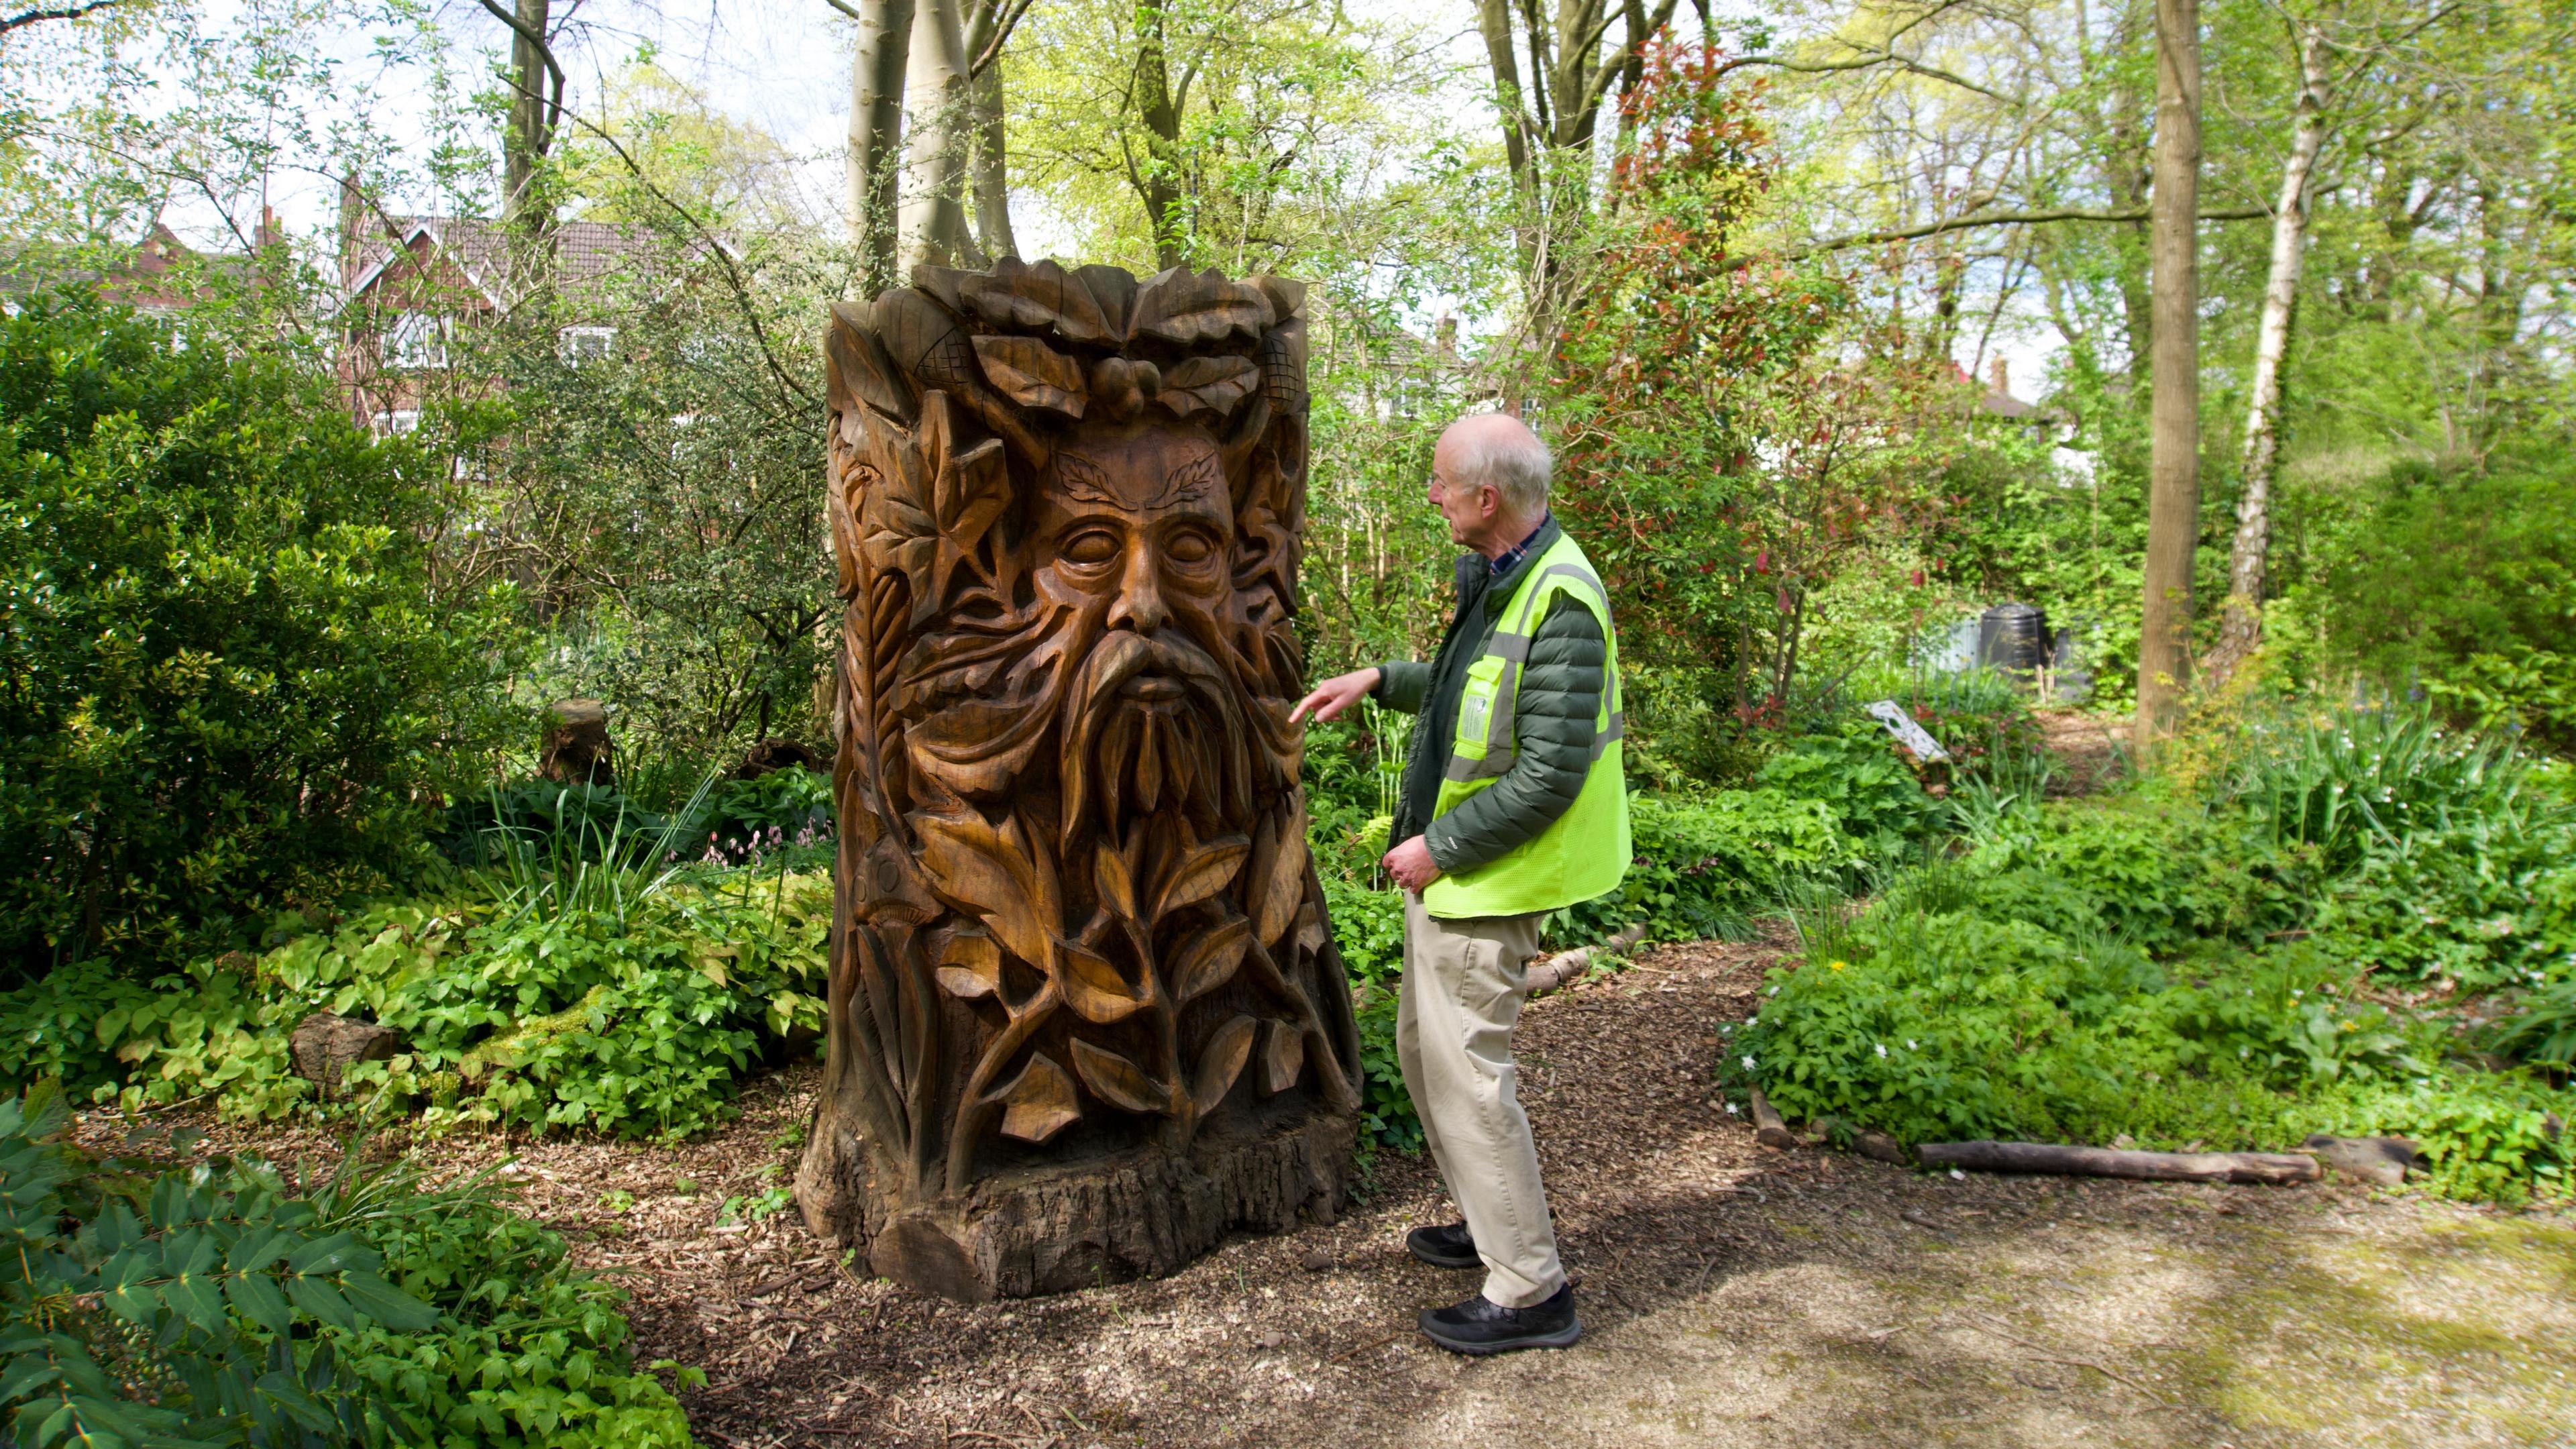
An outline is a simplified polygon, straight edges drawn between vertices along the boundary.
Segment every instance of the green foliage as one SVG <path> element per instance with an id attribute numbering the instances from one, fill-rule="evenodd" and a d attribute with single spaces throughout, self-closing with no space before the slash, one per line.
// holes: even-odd
<path id="1" fill-rule="evenodd" d="M 1823 803 L 1841 832 L 1865 844 L 1869 854 L 1884 859 L 1904 854 L 1908 846 L 1947 821 L 1947 813 L 1898 756 L 1885 730 L 1875 720 L 1848 720 L 1832 732 L 1799 736 L 1764 763 L 1754 779 L 1792 799 Z"/>
<path id="2" fill-rule="evenodd" d="M 19 1272 L 2 1276 L 0 1407 L 13 1411 L 21 1444 L 247 1445 L 409 1442 L 447 1445 L 679 1446 L 691 1443 L 679 1407 L 657 1380 L 633 1373 L 617 1290 L 570 1267 L 560 1237 L 494 1203 L 484 1182 L 431 1188 L 411 1168 L 364 1165 L 354 1154 L 302 1195 L 257 1161 L 165 1169 L 143 1159 L 94 1160 L 54 1139 L 66 1122 L 58 1092 L 0 1104 L 0 1205 Z"/>
<path id="3" fill-rule="evenodd" d="M 440 469 L 416 449 L 354 428 L 321 360 L 278 347 L 180 346 L 166 327 L 85 298 L 34 299 L 0 324 L 0 740 L 0 951 L 25 976 L 86 955 L 157 964 L 296 893 L 402 878 L 413 869 L 440 790 L 476 768 L 508 719 L 489 685 L 509 661 L 496 597 L 454 597 L 434 589 L 420 532 Z"/>
<path id="4" fill-rule="evenodd" d="M 787 875 L 765 882 L 674 886 L 630 902 L 624 913 L 580 907 L 550 913 L 525 908 L 471 913 L 411 903 L 374 907 L 328 929 L 289 929 L 257 962 L 199 961 L 156 993 L 98 1018 L 95 1036 L 129 1067 L 120 1099 L 134 1108 L 212 1093 L 228 1116 L 275 1119 L 311 1109 L 311 1085 L 292 1074 L 284 1043 L 304 1014 L 323 1009 L 368 1017 L 400 1033 L 406 1050 L 389 1061 L 356 1066 L 348 1080 L 363 1096 L 426 1101 L 428 1123 L 499 1122 L 539 1131 L 566 1128 L 673 1137 L 700 1131 L 729 1116 L 738 1078 L 756 1059 L 821 1030 L 830 890 L 825 878 Z"/>

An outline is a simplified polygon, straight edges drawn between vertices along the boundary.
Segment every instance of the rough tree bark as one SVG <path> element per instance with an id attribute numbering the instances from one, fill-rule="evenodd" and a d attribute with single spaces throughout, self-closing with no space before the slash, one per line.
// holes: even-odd
<path id="1" fill-rule="evenodd" d="M 852 73 L 852 91 L 845 170 L 846 206 L 851 243 L 859 254 L 863 295 L 871 297 L 896 281 L 897 204 L 904 97 L 915 16 L 915 0 L 859 0 L 855 7 L 842 7 L 859 22 L 859 37 Z"/>
<path id="2" fill-rule="evenodd" d="M 2326 139 L 2330 51 L 2321 27 L 2297 28 L 2301 82 L 2294 112 L 2293 136 L 2275 211 L 2269 267 L 2260 316 L 2241 459 L 2243 485 L 2231 555 L 2230 581 L 2218 638 L 2207 662 L 2204 678 L 2211 686 L 2225 682 L 2259 642 L 2269 538 L 2271 488 L 2277 466 L 2284 369 L 2303 266 L 2312 175 Z"/>
<path id="3" fill-rule="evenodd" d="M 1269 1231 L 1338 1213 L 1347 1191 L 1359 1104 L 1358 1038 L 1318 879 L 1306 855 L 1300 733 L 1287 720 L 1305 671 L 1294 620 L 1308 444 L 1301 287 L 1172 270 L 1141 284 L 1123 270 L 1003 261 L 989 274 L 925 267 L 868 306 L 836 305 L 827 337 L 832 454 L 827 499 L 844 610 L 835 799 L 840 820 L 826 1074 L 796 1189 L 814 1231 L 865 1251 L 873 1270 L 925 1291 L 970 1299 L 1068 1290 L 1176 1268 L 1238 1225 Z"/>
<path id="4" fill-rule="evenodd" d="M 969 225 L 965 200 L 974 108 L 959 0 L 918 0 L 909 61 L 902 195 L 899 200 L 898 268 L 905 276 L 917 264 L 981 266 L 983 261 Z"/>
<path id="5" fill-rule="evenodd" d="M 498 0 L 480 0 L 486 10 L 511 29 L 510 100 L 503 131 L 504 171 L 503 217 L 506 231 L 523 253 L 533 253 L 553 230 L 552 203 L 545 193 L 540 171 L 560 122 L 565 77 L 551 50 L 548 35 L 550 0 L 518 0 L 508 9 Z"/>
<path id="6" fill-rule="evenodd" d="M 1148 135 L 1146 156 L 1141 163 L 1131 153 L 1128 158 L 1129 177 L 1146 210 L 1154 238 L 1158 266 L 1167 269 L 1182 265 L 1186 227 L 1180 183 L 1179 119 L 1186 92 L 1176 92 L 1169 75 L 1166 7 L 1162 0 L 1141 0 L 1136 9 L 1138 54 L 1134 72 L 1134 104 Z"/>
<path id="7" fill-rule="evenodd" d="M 2197 198 L 2201 149 L 2199 122 L 2202 91 L 2197 0 L 2156 0 L 2158 95 L 2152 202 L 2152 277 L 2153 334 L 2149 532 L 2145 562 L 2134 747 L 2143 754 L 2172 726 L 2189 685 L 2193 558 L 2198 524 L 2199 486 L 2198 431 Z"/>

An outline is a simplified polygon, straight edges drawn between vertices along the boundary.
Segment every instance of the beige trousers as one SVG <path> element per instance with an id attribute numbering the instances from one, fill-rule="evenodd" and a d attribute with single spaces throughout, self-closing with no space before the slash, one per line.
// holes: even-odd
<path id="1" fill-rule="evenodd" d="M 1538 948 L 1538 914 L 1450 920 L 1429 916 L 1417 894 L 1406 892 L 1405 956 L 1397 1023 L 1398 1059 L 1436 1164 L 1460 1208 L 1487 1270 L 1482 1295 L 1500 1307 L 1527 1307 L 1548 1299 L 1566 1280 L 1555 1243 L 1528 1120 L 1517 1100 L 1510 1039 L 1526 996 L 1525 967 Z"/>

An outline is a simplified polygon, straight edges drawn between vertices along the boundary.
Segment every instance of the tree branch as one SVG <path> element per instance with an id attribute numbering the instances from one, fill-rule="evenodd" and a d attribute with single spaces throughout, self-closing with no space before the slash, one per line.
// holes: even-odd
<path id="1" fill-rule="evenodd" d="M 859 10 L 847 0 L 825 0 L 826 3 L 853 21 L 864 23 L 865 18 Z"/>
<path id="2" fill-rule="evenodd" d="M 2072 221 L 2095 222 L 2133 222 L 2147 219 L 2151 212 L 2145 207 L 2118 209 L 2068 208 L 2048 210 L 1973 214 L 1915 226 L 1849 234 L 1773 253 L 1747 254 L 1727 259 L 1725 270 L 1739 270 L 1762 260 L 1793 261 L 1854 247 L 1925 238 L 1959 230 L 2001 225 L 2033 225 Z M 2198 221 L 2234 221 L 2267 219 L 2273 214 L 2264 206 L 2201 210 Z"/>
<path id="3" fill-rule="evenodd" d="M 1015 6 L 1007 0 L 1000 0 L 995 13 L 1001 15 L 990 38 L 975 54 L 968 67 L 968 79 L 977 79 L 997 60 L 1003 46 L 1035 0 L 1018 0 Z"/>
<path id="4" fill-rule="evenodd" d="M 23 27 L 50 20 L 74 20 L 125 2 L 125 0 L 88 0 L 88 3 L 51 8 L 34 8 L 9 17 L 0 18 L 0 36 Z"/>

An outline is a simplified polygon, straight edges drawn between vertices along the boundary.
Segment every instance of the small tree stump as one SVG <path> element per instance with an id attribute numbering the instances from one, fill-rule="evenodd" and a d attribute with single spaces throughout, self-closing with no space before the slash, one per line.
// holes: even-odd
<path id="1" fill-rule="evenodd" d="M 2420 1154 L 2418 1146 L 2407 1139 L 2392 1137 L 2344 1138 L 2317 1133 L 2303 1140 L 2302 1147 L 2339 1172 L 2382 1186 L 2398 1186 Z"/>
<path id="2" fill-rule="evenodd" d="M 613 752 L 604 705 L 596 699 L 566 699 L 548 706 L 548 725 L 542 741 L 538 772 L 541 777 L 558 783 L 609 786 L 614 784 Z"/>
<path id="3" fill-rule="evenodd" d="M 1751 1111 L 1757 1131 L 1757 1140 L 1760 1145 L 1780 1149 L 1801 1145 L 1800 1140 L 1789 1128 L 1761 1091 L 1757 1088 L 1749 1091 Z"/>
<path id="4" fill-rule="evenodd" d="M 400 1036 L 389 1028 L 323 1010 L 307 1017 L 296 1027 L 290 1039 L 290 1056 L 297 1074 L 316 1083 L 325 1098 L 337 1097 L 345 1069 L 357 1063 L 390 1059 L 400 1050 Z"/>

